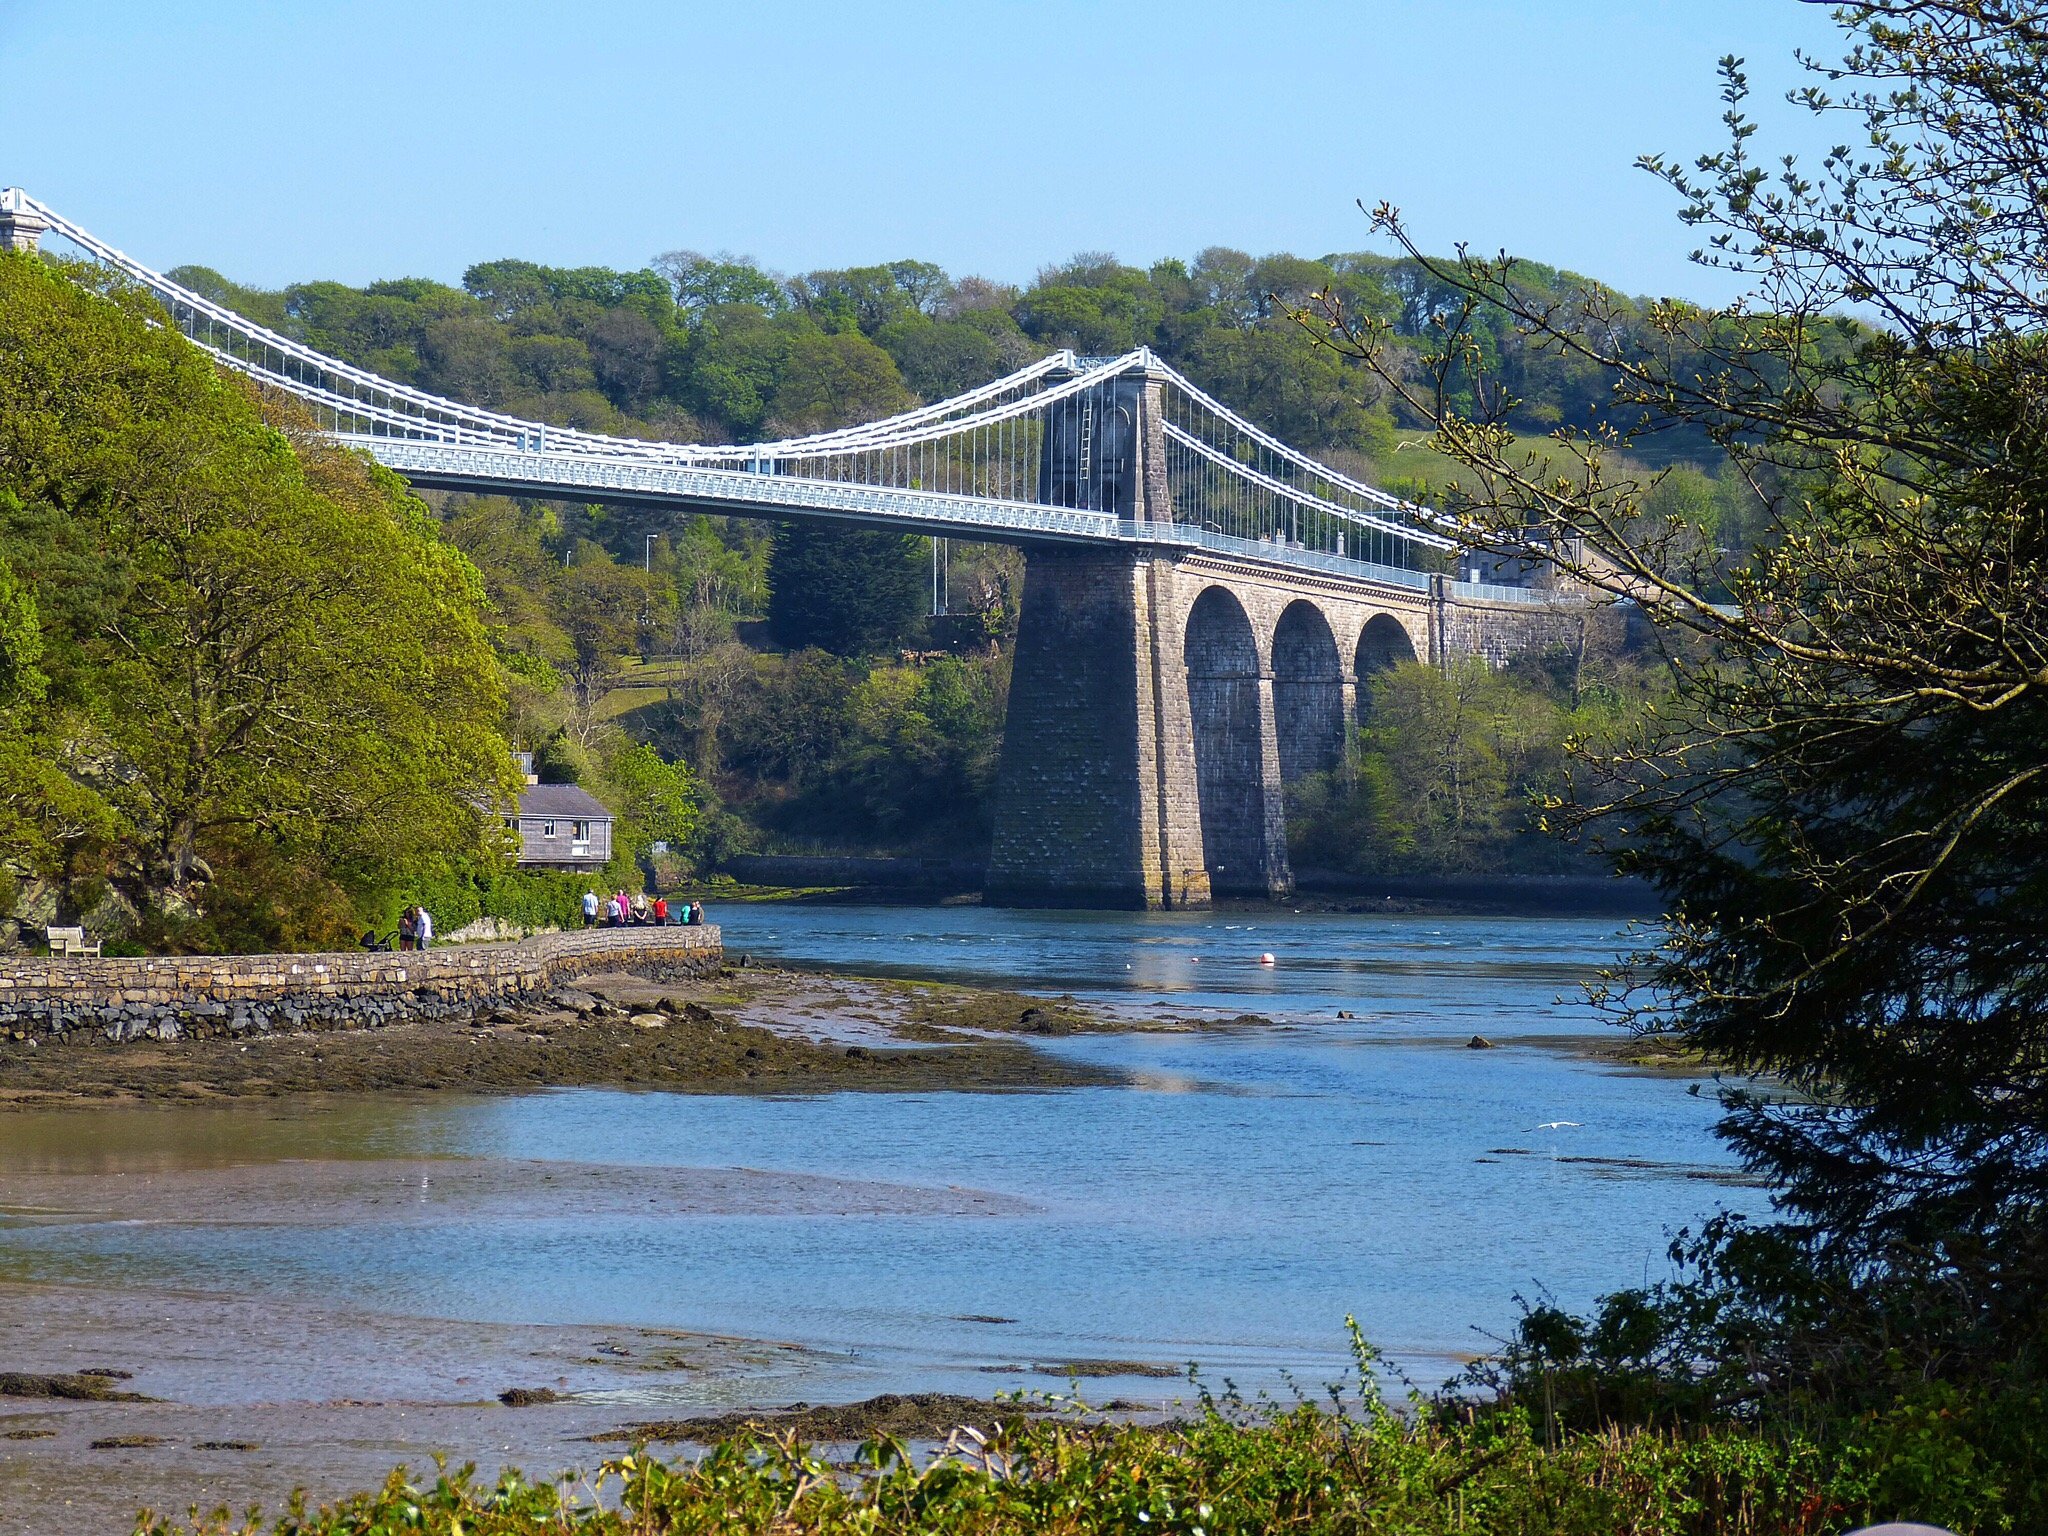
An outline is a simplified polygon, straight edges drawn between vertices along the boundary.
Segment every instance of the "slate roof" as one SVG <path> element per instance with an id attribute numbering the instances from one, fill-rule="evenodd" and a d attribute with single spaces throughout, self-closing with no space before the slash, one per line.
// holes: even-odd
<path id="1" fill-rule="evenodd" d="M 609 820 L 614 816 L 604 805 L 579 786 L 571 784 L 541 784 L 522 787 L 519 796 L 519 814 L 523 817 L 549 817 L 566 819 Z"/>

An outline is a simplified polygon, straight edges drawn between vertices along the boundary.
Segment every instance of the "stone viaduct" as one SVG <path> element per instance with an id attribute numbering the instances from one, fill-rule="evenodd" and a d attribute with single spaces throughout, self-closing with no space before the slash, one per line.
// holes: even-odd
<path id="1" fill-rule="evenodd" d="M 1279 897 L 1293 889 L 1284 824 L 1285 789 L 1302 777 L 1337 767 L 1372 675 L 1407 660 L 1439 665 L 1468 654 L 1498 663 L 1517 650 L 1571 637 L 1586 610 L 1570 600 L 1504 601 L 1441 574 L 1399 583 L 1352 570 L 1323 572 L 1261 558 L 1255 546 L 1236 553 L 1164 542 L 1103 549 L 1047 544 L 1030 547 L 1008 711 L 986 895 L 999 904 L 1171 908 L 1207 906 L 1213 896 Z M 1093 471 L 1114 481 L 1096 494 L 1141 526 L 1173 522 L 1155 380 L 1125 380 L 1128 453 Z M 1047 478 L 1084 473 L 1047 455 Z"/>

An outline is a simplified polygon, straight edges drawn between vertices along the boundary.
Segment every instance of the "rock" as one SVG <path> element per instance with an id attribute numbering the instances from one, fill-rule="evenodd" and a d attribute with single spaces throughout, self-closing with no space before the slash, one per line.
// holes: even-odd
<path id="1" fill-rule="evenodd" d="M 515 1387 L 499 1393 L 499 1402 L 510 1407 L 522 1407 L 561 1401 L 561 1394 L 549 1387 L 532 1388 Z"/>
<path id="2" fill-rule="evenodd" d="M 630 1021 L 635 1027 L 646 1030 L 662 1029 L 666 1027 L 667 1020 L 658 1013 L 641 1013 L 631 1015 Z"/>
<path id="3" fill-rule="evenodd" d="M 1338 1010 L 1336 1017 L 1340 1020 L 1355 1020 L 1357 1016 L 1353 1012 L 1346 1010 Z"/>
<path id="4" fill-rule="evenodd" d="M 871 1053 L 865 1048 L 860 1046 L 851 1046 L 845 1049 L 845 1057 L 852 1059 L 867 1059 Z"/>
<path id="5" fill-rule="evenodd" d="M 140 922 L 140 915 L 133 903 L 112 887 L 107 887 L 95 903 L 80 914 L 80 920 L 88 931 L 88 937 L 102 940 L 123 938 L 133 932 Z"/>
<path id="6" fill-rule="evenodd" d="M 1467 1043 L 1466 1048 L 1475 1050 L 1495 1048 L 1494 1043 L 1480 1035 L 1475 1034 Z"/>
<path id="7" fill-rule="evenodd" d="M 602 1011 L 602 1005 L 597 998 L 588 993 L 572 988 L 562 988 L 549 995 L 548 1001 L 556 1007 L 575 1014 L 579 1017 L 586 1017 Z"/>
<path id="8" fill-rule="evenodd" d="M 57 921 L 59 909 L 57 888 L 52 882 L 32 879 L 20 882 L 10 915 L 25 929 L 34 930 L 40 940 L 42 930 L 49 924 Z"/>

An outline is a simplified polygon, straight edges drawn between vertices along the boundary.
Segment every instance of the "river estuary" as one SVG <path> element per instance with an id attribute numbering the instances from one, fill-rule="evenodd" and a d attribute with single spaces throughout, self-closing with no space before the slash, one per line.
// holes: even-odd
<path id="1" fill-rule="evenodd" d="M 1058 1389 L 1063 1362 L 1198 1363 L 1205 1381 L 1255 1390 L 1341 1379 L 1347 1312 L 1418 1382 L 1433 1387 L 1514 1320 L 1516 1293 L 1574 1303 L 1663 1274 L 1669 1232 L 1721 1207 L 1763 1208 L 1711 1136 L 1712 1093 L 1594 1057 L 1587 1039 L 1603 1034 L 1576 985 L 1620 947 L 1614 921 L 1265 913 L 1162 916 L 774 905 L 721 909 L 728 954 L 800 967 L 1074 994 L 1131 1013 L 1269 1021 L 1167 1033 L 1136 1031 L 1046 1038 L 1037 1047 L 1127 1074 L 1131 1085 L 1041 1092 L 722 1096 L 574 1089 L 515 1096 L 249 1107 L 25 1111 L 0 1116 L 0 1168 L 36 1191 L 0 1216 L 0 1348 L 43 1369 L 77 1369 L 62 1336 L 154 1366 L 135 1385 L 297 1440 L 301 1462 L 342 1433 L 309 1408 L 294 1419 L 262 1405 L 417 1399 L 420 1434 L 435 1434 L 432 1403 L 541 1379 L 644 1417 L 721 1406 L 850 1400 L 884 1391 Z M 1084 1384 L 1094 1399 L 1184 1395 L 1185 1382 L 1111 1375 Z M 675 1371 L 611 1370 L 666 1337 Z"/>

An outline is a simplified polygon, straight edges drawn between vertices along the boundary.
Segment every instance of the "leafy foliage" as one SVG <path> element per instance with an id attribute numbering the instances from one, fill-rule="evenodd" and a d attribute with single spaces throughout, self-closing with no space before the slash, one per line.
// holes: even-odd
<path id="1" fill-rule="evenodd" d="M 1358 1406 L 1259 1406 L 1206 1398 L 1197 1416 L 1156 1428 L 1098 1421 L 1082 1409 L 1025 1418 L 1022 1405 L 991 1411 L 983 1427 L 958 1430 L 939 1456 L 920 1458 L 891 1436 L 867 1441 L 851 1464 L 833 1464 L 792 1439 L 753 1433 L 722 1443 L 697 1462 L 665 1462 L 638 1450 L 610 1460 L 592 1477 L 531 1484 L 514 1471 L 485 1486 L 467 1466 L 420 1487 L 399 1470 L 379 1489 L 313 1512 L 298 1502 L 269 1531 L 317 1536 L 408 1530 L 479 1536 L 680 1531 L 819 1533 L 1176 1533 L 1180 1536 L 1363 1532 L 1384 1536 L 1604 1536 L 1651 1531 L 1677 1536 L 1821 1536 L 1887 1511 L 1921 1464 L 1968 1451 L 1950 1432 L 1924 1421 L 1853 1446 L 1725 1428 L 1710 1432 L 1540 1430 L 1521 1412 L 1441 1414 L 1418 1400 L 1399 1412 L 1364 1374 Z M 1934 1507 L 1972 1529 L 1993 1529 L 2028 1500 L 1983 1476 L 1949 1480 Z M 136 1529 L 145 1536 L 254 1536 L 266 1526 L 219 1511 L 184 1525 L 145 1512 Z"/>
<path id="2" fill-rule="evenodd" d="M 1667 679 L 1658 657 L 1635 639 L 1621 614 L 1595 609 L 1580 616 L 1569 639 L 1521 654 L 1499 669 L 1473 657 L 1442 668 L 1404 662 L 1360 679 L 1362 723 L 1348 740 L 1344 763 L 1332 772 L 1308 776 L 1288 787 L 1287 821 L 1291 861 L 1297 870 L 1392 874 L 1589 872 L 1595 865 L 1585 851 L 1543 834 L 1547 816 L 1568 792 L 1572 750 L 1614 738 L 1663 695 Z"/>
<path id="3" fill-rule="evenodd" d="M 491 847 L 495 834 L 482 809 L 509 787 L 500 679 L 483 627 L 483 593 L 473 566 L 437 537 L 432 519 L 394 477 L 326 446 L 227 378 L 136 296 L 95 288 L 96 277 L 15 255 L 0 260 L 0 564 L 13 574 L 0 590 L 13 716 L 0 801 L 23 835 L 8 844 L 14 874 L 55 878 L 74 907 L 112 891 L 161 942 L 203 947 L 292 945 L 336 937 L 409 870 Z"/>
<path id="4" fill-rule="evenodd" d="M 927 596 L 927 539 L 880 530 L 833 528 L 793 521 L 777 528 L 769 570 L 769 617 L 777 640 L 791 649 L 816 648 L 847 656 L 871 655 L 899 647 L 914 638 L 923 627 Z"/>
<path id="5" fill-rule="evenodd" d="M 683 670 L 671 688 L 672 699 L 639 710 L 629 723 L 675 755 L 695 763 L 729 806 L 753 824 L 750 840 L 801 851 L 816 847 L 921 853 L 968 852 L 987 847 L 1009 676 L 1009 658 L 1000 652 L 911 663 L 861 663 L 813 650 L 786 656 L 759 655 L 732 644 Z"/>

